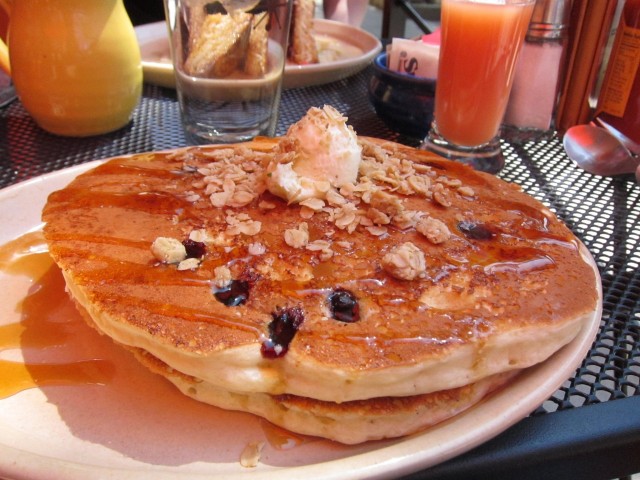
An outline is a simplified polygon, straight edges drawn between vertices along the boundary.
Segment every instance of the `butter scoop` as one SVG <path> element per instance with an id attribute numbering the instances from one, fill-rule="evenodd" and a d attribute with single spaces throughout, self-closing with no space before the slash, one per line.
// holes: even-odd
<path id="1" fill-rule="evenodd" d="M 273 162 L 268 168 L 267 187 L 271 193 L 284 199 L 291 203 L 297 203 L 310 198 L 326 199 L 327 192 L 332 188 L 339 188 L 343 185 L 356 182 L 362 155 L 362 147 L 358 144 L 356 132 L 346 123 L 347 119 L 331 106 L 324 105 L 323 109 L 312 107 L 302 119 L 290 127 L 280 146 L 291 149 Z"/>

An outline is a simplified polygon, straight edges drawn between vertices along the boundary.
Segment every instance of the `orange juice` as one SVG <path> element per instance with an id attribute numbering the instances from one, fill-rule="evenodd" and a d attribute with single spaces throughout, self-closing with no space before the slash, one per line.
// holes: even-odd
<path id="1" fill-rule="evenodd" d="M 450 143 L 468 147 L 482 145 L 496 137 L 507 104 L 514 75 L 516 60 L 528 27 L 534 4 L 533 0 L 443 0 L 441 17 L 442 37 L 435 106 L 435 122 L 438 133 Z"/>

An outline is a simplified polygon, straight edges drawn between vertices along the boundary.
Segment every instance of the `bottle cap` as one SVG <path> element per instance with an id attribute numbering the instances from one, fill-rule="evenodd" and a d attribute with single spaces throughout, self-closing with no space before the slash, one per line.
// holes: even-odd
<path id="1" fill-rule="evenodd" d="M 572 0 L 536 0 L 529 27 L 527 34 L 527 39 L 558 39 L 562 38 L 567 34 Z"/>

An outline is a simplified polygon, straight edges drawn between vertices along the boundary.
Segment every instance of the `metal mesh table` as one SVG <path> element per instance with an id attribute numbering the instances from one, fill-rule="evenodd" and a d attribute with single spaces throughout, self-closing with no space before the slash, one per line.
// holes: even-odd
<path id="1" fill-rule="evenodd" d="M 522 144 L 502 143 L 507 165 L 499 175 L 506 180 L 520 184 L 524 190 L 550 207 L 588 247 L 596 260 L 603 281 L 604 309 L 599 334 L 584 362 L 556 393 L 526 419 L 493 440 L 462 456 L 415 475 L 411 478 L 570 478 L 610 478 L 640 471 L 640 309 L 640 188 L 629 178 L 599 178 L 575 168 L 567 158 L 557 136 L 547 140 Z M 128 126 L 110 134 L 82 139 L 53 136 L 39 129 L 17 101 L 0 111 L 0 188 L 49 172 L 96 159 L 144 151 L 167 149 L 185 145 L 174 91 L 145 85 L 144 96 Z M 367 85 L 372 71 L 367 69 L 352 77 L 327 85 L 287 90 L 283 95 L 277 134 L 282 134 L 312 106 L 332 105 L 345 114 L 358 134 L 383 138 L 415 146 L 419 140 L 396 134 L 381 122 L 367 100 Z"/>

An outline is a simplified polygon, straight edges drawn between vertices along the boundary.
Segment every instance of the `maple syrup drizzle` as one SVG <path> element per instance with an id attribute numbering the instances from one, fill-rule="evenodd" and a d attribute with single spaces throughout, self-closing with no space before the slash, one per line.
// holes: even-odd
<path id="1" fill-rule="evenodd" d="M 212 323 L 224 327 L 228 327 L 239 330 L 252 333 L 258 338 L 262 332 L 259 328 L 247 323 L 241 323 L 210 314 L 200 309 L 168 304 L 161 302 L 155 302 L 148 300 L 113 293 L 111 297 L 121 305 L 129 303 L 134 304 L 143 308 L 151 314 L 161 315 L 188 321 Z"/>
<path id="2" fill-rule="evenodd" d="M 186 173 L 175 170 L 165 170 L 154 167 L 147 167 L 141 157 L 137 157 L 134 165 L 133 163 L 119 162 L 106 162 L 96 168 L 94 172 L 105 176 L 114 175 L 118 176 L 127 174 L 136 176 L 143 175 L 147 178 L 151 177 L 163 180 L 171 180 L 181 173 Z M 149 154 L 149 159 L 152 160 L 156 156 L 153 154 Z M 120 178 L 117 182 L 121 183 Z"/>
<path id="3" fill-rule="evenodd" d="M 82 242 L 90 244 L 108 244 L 147 250 L 149 249 L 149 241 L 137 241 L 110 236 L 102 235 L 91 235 L 79 233 L 74 234 L 72 239 L 78 242 Z M 50 240 L 70 240 L 70 235 L 53 232 L 49 234 Z M 71 251 L 68 249 L 61 248 L 61 251 Z"/>
<path id="4" fill-rule="evenodd" d="M 64 289 L 64 281 L 60 272 L 54 265 L 48 254 L 45 241 L 40 230 L 26 234 L 0 247 L 0 270 L 6 274 L 27 276 L 32 283 L 28 293 L 18 306 L 22 321 L 0 326 L 0 351 L 21 348 L 22 350 L 35 349 L 44 352 L 45 360 L 34 363 L 0 359 L 0 398 L 5 398 L 31 388 L 52 385 L 76 385 L 107 384 L 113 376 L 115 367 L 110 361 L 102 359 L 92 359 L 55 363 L 46 361 L 47 348 L 72 345 L 74 328 L 83 322 Z"/>
<path id="5" fill-rule="evenodd" d="M 0 384 L 0 399 L 8 397 L 28 389 L 44 386 L 83 385 L 95 384 L 100 385 L 105 385 L 113 375 L 113 366 L 110 362 L 103 360 L 90 360 L 65 363 L 39 364 L 33 364 L 0 360 L 0 376 L 2 380 Z"/>
<path id="6" fill-rule="evenodd" d="M 90 209 L 103 207 L 133 209 L 144 212 L 160 215 L 170 215 L 188 207 L 190 203 L 184 198 L 168 193 L 156 191 L 148 191 L 132 193 L 120 193 L 97 191 L 89 189 L 68 187 L 65 190 L 54 192 L 51 197 L 60 202 L 57 208 L 49 206 L 49 211 L 54 212 L 69 208 L 64 199 L 73 198 L 73 209 Z M 57 199 L 54 197 L 62 197 Z"/>
<path id="7" fill-rule="evenodd" d="M 104 207 L 162 215 L 177 215 L 182 219 L 199 219 L 195 225 L 202 221 L 201 208 L 187 201 L 185 197 L 164 189 L 168 179 L 188 178 L 189 172 L 174 169 L 146 167 L 144 163 L 133 165 L 123 161 L 106 163 L 97 169 L 93 178 L 54 194 L 59 196 L 60 208 L 65 208 L 65 201 L 91 209 Z M 522 274 L 555 267 L 555 262 L 541 249 L 521 245 L 510 240 L 502 225 L 485 240 L 470 240 L 467 248 L 458 250 L 460 256 L 449 256 L 450 264 L 482 267 L 487 275 Z M 206 257 L 197 272 L 181 272 L 176 276 L 174 269 L 159 265 L 119 261 L 92 253 L 95 268 L 76 271 L 76 277 L 80 283 L 100 283 L 127 284 L 134 278 L 136 283 L 152 283 L 160 286 L 179 285 L 201 286 L 209 281 L 213 254 Z M 501 199 L 499 209 L 519 217 L 517 221 L 512 219 L 507 222 L 519 226 L 515 230 L 529 229 L 524 239 L 531 240 L 528 245 L 540 243 L 555 243 L 562 246 L 565 239 L 553 235 L 549 230 L 549 218 L 537 209 L 523 203 Z M 204 321 L 253 333 L 258 337 L 263 334 L 261 325 L 248 325 L 244 322 L 224 319 L 201 310 L 178 308 L 148 301 L 142 307 L 155 314 L 168 315 L 191 321 Z M 343 278 L 344 270 L 339 265 L 326 263 L 314 266 L 315 282 L 303 286 L 283 284 L 279 286 L 282 293 L 297 296 L 316 290 L 333 289 L 338 278 Z M 88 253 L 93 243 L 114 244 L 148 250 L 148 243 L 116 238 L 86 235 L 81 239 L 76 231 L 57 234 L 63 240 L 84 239 Z M 142 177 L 144 181 L 130 191 L 109 191 L 123 181 L 122 176 Z M 400 293 L 380 306 L 391 306 L 397 303 L 409 304 L 413 295 Z M 242 260 L 217 252 L 214 264 L 230 264 Z M 375 274 L 370 263 L 362 264 L 363 271 L 370 275 Z M 120 303 L 131 303 L 131 299 L 113 293 Z M 384 295 L 374 295 L 378 304 L 384 300 Z M 420 305 L 413 301 L 412 307 L 419 311 Z M 377 249 L 373 242 L 368 248 Z M 372 293 L 366 288 L 367 296 Z M 407 290 L 398 285 L 399 290 Z"/>
<path id="8" fill-rule="evenodd" d="M 116 260 L 112 257 L 96 254 L 88 245 L 86 252 L 82 249 L 76 248 L 75 252 L 86 253 L 87 257 L 91 259 L 91 269 L 78 269 L 74 275 L 78 282 L 90 284 L 94 283 L 122 285 L 134 282 L 152 284 L 160 286 L 184 286 L 191 285 L 195 286 L 210 285 L 212 279 L 203 277 L 196 272 L 185 270 L 176 275 L 175 266 L 165 265 L 158 262 L 158 265 L 121 260 Z M 71 252 L 71 249 L 58 248 L 59 253 Z M 145 242 L 143 250 L 149 250 L 150 242 Z"/>
<path id="9" fill-rule="evenodd" d="M 518 261 L 509 261 L 497 262 L 490 264 L 485 267 L 485 272 L 492 274 L 500 272 L 515 272 L 519 274 L 524 274 L 530 272 L 541 270 L 555 266 L 555 263 L 552 258 L 546 255 L 539 255 L 529 259 Z"/>

